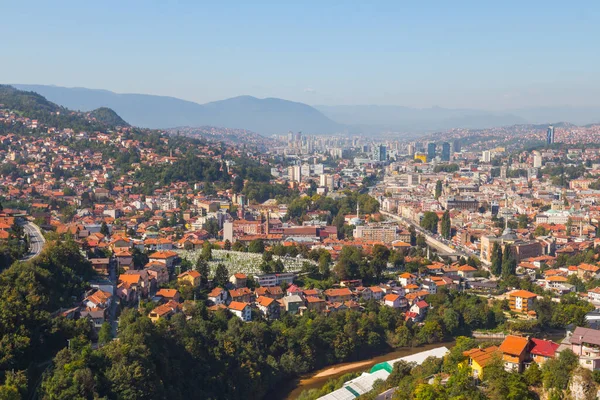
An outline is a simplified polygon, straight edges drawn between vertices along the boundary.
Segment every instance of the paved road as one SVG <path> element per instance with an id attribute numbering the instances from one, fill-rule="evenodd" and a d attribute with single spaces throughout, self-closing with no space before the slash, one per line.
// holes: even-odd
<path id="1" fill-rule="evenodd" d="M 30 251 L 26 256 L 21 259 L 24 261 L 29 260 L 39 255 L 43 248 L 45 243 L 45 239 L 41 231 L 38 226 L 30 222 L 25 222 L 23 225 L 24 231 L 30 238 Z"/>
<path id="2" fill-rule="evenodd" d="M 413 226 L 416 232 L 424 236 L 428 245 L 437 249 L 442 254 L 457 254 L 463 257 L 468 258 L 470 254 L 458 248 L 451 249 L 448 244 L 444 243 L 431 235 L 431 233 L 427 231 L 422 228 L 417 224 L 407 219 L 394 214 L 389 213 L 384 211 L 380 211 L 380 213 L 388 217 L 392 218 L 401 223 L 407 226 Z"/>

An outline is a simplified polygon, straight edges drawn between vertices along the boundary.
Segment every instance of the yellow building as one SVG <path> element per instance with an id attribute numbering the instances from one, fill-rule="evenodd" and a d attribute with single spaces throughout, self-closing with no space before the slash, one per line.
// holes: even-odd
<path id="1" fill-rule="evenodd" d="M 183 282 L 187 282 L 194 287 L 199 286 L 201 281 L 201 275 L 199 272 L 192 270 L 188 271 L 186 271 L 178 275 L 178 281 L 179 283 Z"/>
<path id="2" fill-rule="evenodd" d="M 487 365 L 496 357 L 502 357 L 502 354 L 497 346 L 492 346 L 484 349 L 476 348 L 463 352 L 463 355 L 468 358 L 463 363 L 464 366 L 468 365 L 472 369 L 473 377 L 480 379 L 483 379 L 484 370 Z"/>
<path id="3" fill-rule="evenodd" d="M 415 153 L 414 158 L 414 160 L 420 160 L 424 163 L 428 162 L 427 161 L 427 155 L 424 153 Z"/>

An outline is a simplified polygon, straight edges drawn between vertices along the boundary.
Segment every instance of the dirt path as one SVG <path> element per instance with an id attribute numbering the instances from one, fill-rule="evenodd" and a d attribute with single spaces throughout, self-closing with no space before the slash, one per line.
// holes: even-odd
<path id="1" fill-rule="evenodd" d="M 371 359 L 366 361 L 362 361 L 331 367 L 324 370 L 316 374 L 311 378 L 322 378 L 327 377 L 345 372 L 354 369 L 368 366 L 372 364 Z"/>

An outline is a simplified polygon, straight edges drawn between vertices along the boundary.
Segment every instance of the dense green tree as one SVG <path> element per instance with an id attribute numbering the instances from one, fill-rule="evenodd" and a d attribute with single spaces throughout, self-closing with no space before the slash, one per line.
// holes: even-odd
<path id="1" fill-rule="evenodd" d="M 502 250 L 498 242 L 494 242 L 492 247 L 491 262 L 490 270 L 492 274 L 496 276 L 500 276 L 502 272 L 502 267 L 503 263 L 502 256 Z"/>
<path id="2" fill-rule="evenodd" d="M 520 214 L 518 218 L 518 228 L 523 229 L 527 228 L 529 224 L 529 219 L 527 215 L 525 214 Z"/>
<path id="3" fill-rule="evenodd" d="M 107 322 L 104 322 L 101 327 L 98 333 L 98 340 L 99 344 L 103 345 L 109 343 L 112 339 L 113 338 L 111 325 Z"/>
<path id="4" fill-rule="evenodd" d="M 233 243 L 232 248 L 233 251 L 237 251 L 244 252 L 247 250 L 244 244 L 240 241 L 237 241 Z"/>
<path id="5" fill-rule="evenodd" d="M 146 253 L 141 251 L 138 247 L 134 246 L 131 251 L 132 255 L 132 262 L 133 260 L 134 269 L 142 269 L 149 262 L 149 258 L 147 254 Z"/>
<path id="6" fill-rule="evenodd" d="M 216 286 L 224 287 L 229 281 L 229 273 L 225 265 L 220 263 L 219 263 L 216 268 L 214 274 L 213 280 L 213 284 Z"/>
<path id="7" fill-rule="evenodd" d="M 5 375 L 5 379 L 4 384 L 0 385 L 0 399 L 11 400 L 20 400 L 26 398 L 27 392 L 27 376 L 24 371 L 7 371 Z"/>
<path id="8" fill-rule="evenodd" d="M 208 261 L 212 260 L 212 244 L 207 240 L 205 240 L 202 247 L 201 257 L 206 261 Z"/>
<path id="9" fill-rule="evenodd" d="M 578 358 L 571 350 L 567 349 L 562 351 L 559 356 L 544 363 L 542 370 L 543 384 L 546 389 L 554 389 L 563 390 L 567 388 L 570 376 L 578 364 Z"/>
<path id="10" fill-rule="evenodd" d="M 443 215 L 441 221 L 441 235 L 446 239 L 450 239 L 451 235 L 451 222 L 450 215 L 448 210 L 446 210 Z"/>
<path id="11" fill-rule="evenodd" d="M 535 229 L 533 234 L 534 234 L 535 237 L 544 236 L 548 235 L 548 230 L 543 226 L 542 225 L 538 225 Z"/>
<path id="12" fill-rule="evenodd" d="M 506 245 L 503 252 L 502 261 L 502 277 L 505 278 L 515 275 L 516 271 L 517 262 L 515 257 L 512 252 L 511 245 Z"/>
<path id="13" fill-rule="evenodd" d="M 411 246 L 415 246 L 417 245 L 416 240 L 417 242 L 417 237 L 415 228 L 411 225 L 409 228 L 410 238 L 410 244 Z"/>
<path id="14" fill-rule="evenodd" d="M 201 255 L 199 255 L 196 261 L 195 268 L 196 271 L 201 274 L 203 282 L 204 281 L 206 281 L 208 277 L 210 270 L 210 268 L 208 263 Z"/>
<path id="15" fill-rule="evenodd" d="M 107 224 L 103 221 L 101 225 L 100 232 L 102 235 L 107 236 L 110 234 L 109 228 Z"/>
<path id="16" fill-rule="evenodd" d="M 230 239 L 226 239 L 224 242 L 224 250 L 230 250 L 232 249 L 232 245 L 230 241 L 228 240 Z"/>
<path id="17" fill-rule="evenodd" d="M 359 277 L 359 267 L 361 263 L 362 259 L 362 253 L 360 249 L 356 247 L 350 246 L 344 246 L 341 251 L 336 264 L 334 268 L 334 272 L 340 280 L 349 279 L 354 279 Z"/>
<path id="18" fill-rule="evenodd" d="M 526 370 L 523 375 L 526 383 L 530 386 L 535 386 L 535 387 L 539 386 L 542 382 L 542 372 L 538 364 L 534 362 Z"/>
<path id="19" fill-rule="evenodd" d="M 212 238 L 217 238 L 219 235 L 219 225 L 215 218 L 210 218 L 210 220 L 209 218 L 204 226 L 204 228 Z"/>
<path id="20" fill-rule="evenodd" d="M 232 189 L 234 193 L 241 193 L 244 188 L 244 181 L 242 177 L 240 176 L 236 176 L 233 181 L 232 185 Z"/>
<path id="21" fill-rule="evenodd" d="M 249 245 L 248 246 L 248 251 L 252 253 L 263 253 L 265 248 L 264 243 L 261 239 L 258 239 L 251 241 Z"/>
<path id="22" fill-rule="evenodd" d="M 372 252 L 371 266 L 376 279 L 380 279 L 383 271 L 386 269 L 388 260 L 390 257 L 390 250 L 385 246 L 377 244 L 373 247 Z"/>
<path id="23" fill-rule="evenodd" d="M 435 198 L 436 200 L 441 196 L 443 188 L 442 186 L 442 182 L 441 180 L 437 180 L 436 182 L 435 191 Z"/>
<path id="24" fill-rule="evenodd" d="M 81 298 L 86 286 L 86 281 L 94 275 L 91 265 L 82 255 L 77 244 L 71 240 L 49 243 L 41 254 L 33 260 L 14 264 L 0 274 L 0 306 L 3 312 L 0 318 L 0 370 L 26 369 L 32 361 L 47 358 L 60 348 L 68 338 L 76 334 L 89 334 L 89 325 L 85 321 L 68 321 L 61 318 L 52 318 L 51 314 L 61 307 L 70 307 L 74 298 Z"/>
<path id="25" fill-rule="evenodd" d="M 433 233 L 437 233 L 439 218 L 435 212 L 434 212 L 429 211 L 425 212 L 420 224 L 420 226 L 424 229 L 429 231 Z"/>

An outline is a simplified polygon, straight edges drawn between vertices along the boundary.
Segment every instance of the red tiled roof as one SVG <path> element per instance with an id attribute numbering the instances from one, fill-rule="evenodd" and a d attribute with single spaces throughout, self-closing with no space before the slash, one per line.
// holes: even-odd
<path id="1" fill-rule="evenodd" d="M 531 340 L 535 346 L 530 350 L 531 354 L 538 355 L 546 357 L 554 357 L 557 349 L 560 345 L 551 341 L 533 338 Z"/>

